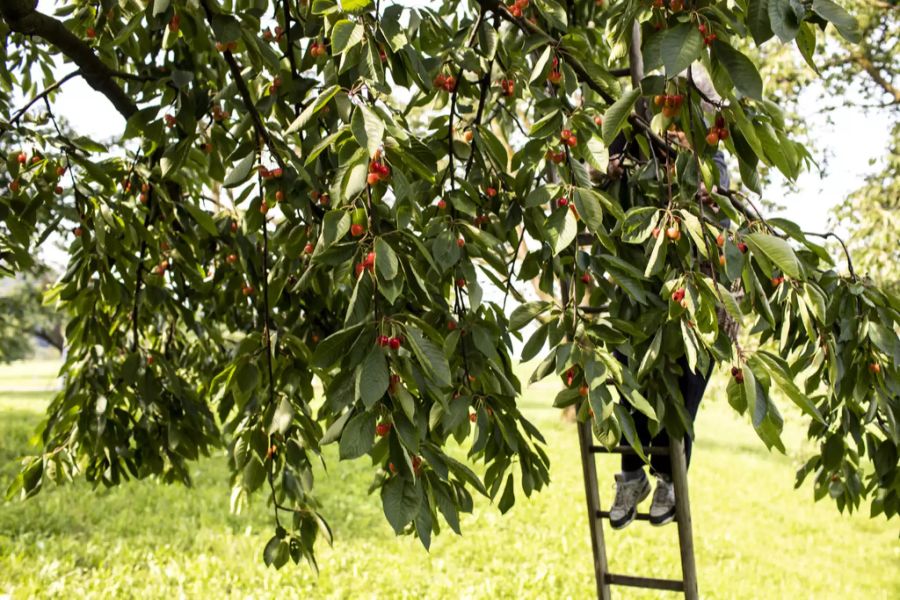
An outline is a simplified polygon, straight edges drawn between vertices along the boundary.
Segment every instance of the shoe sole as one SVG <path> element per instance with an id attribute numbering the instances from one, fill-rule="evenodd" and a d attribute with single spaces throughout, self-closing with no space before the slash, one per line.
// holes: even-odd
<path id="1" fill-rule="evenodd" d="M 619 521 L 616 521 L 611 518 L 609 520 L 611 528 L 615 530 L 619 530 L 622 529 L 628 525 L 635 519 L 637 512 L 637 506 L 650 495 L 651 487 L 648 481 L 640 496 L 636 502 L 634 507 L 625 518 Z"/>
<path id="2" fill-rule="evenodd" d="M 672 509 L 663 515 L 656 517 L 651 515 L 649 520 L 651 525 L 658 527 L 668 524 L 674 521 L 676 513 L 674 506 Z"/>

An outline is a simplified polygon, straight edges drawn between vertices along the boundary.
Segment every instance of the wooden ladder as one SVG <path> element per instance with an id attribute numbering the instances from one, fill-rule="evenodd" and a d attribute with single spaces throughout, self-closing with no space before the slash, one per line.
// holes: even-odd
<path id="1" fill-rule="evenodd" d="M 590 420 L 578 424 L 578 431 L 591 535 L 597 591 L 597 597 L 602 600 L 610 600 L 610 586 L 615 585 L 682 592 L 687 600 L 695 600 L 699 598 L 692 535 L 691 518 L 683 441 L 672 438 L 669 447 L 642 447 L 646 454 L 667 454 L 671 456 L 672 476 L 675 492 L 675 503 L 682 572 L 682 580 L 654 578 L 611 573 L 608 568 L 602 520 L 609 517 L 609 512 L 601 510 L 595 458 L 596 453 L 634 454 L 635 450 L 629 446 L 619 446 L 610 450 L 594 443 Z M 637 513 L 636 520 L 649 521 L 649 513 Z"/>

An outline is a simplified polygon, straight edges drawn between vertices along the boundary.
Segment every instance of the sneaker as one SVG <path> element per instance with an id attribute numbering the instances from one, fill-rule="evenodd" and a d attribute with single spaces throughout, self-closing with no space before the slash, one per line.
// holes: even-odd
<path id="1" fill-rule="evenodd" d="M 616 485 L 616 492 L 614 501 L 609 513 L 610 526 L 614 529 L 622 529 L 633 521 L 637 512 L 637 505 L 649 495 L 651 487 L 648 478 L 642 470 L 640 477 L 633 479 L 626 479 L 622 472 L 615 475 Z"/>
<path id="2" fill-rule="evenodd" d="M 657 484 L 652 501 L 649 514 L 650 523 L 655 526 L 659 526 L 667 524 L 673 521 L 676 513 L 674 485 L 669 477 L 663 475 L 657 476 Z"/>

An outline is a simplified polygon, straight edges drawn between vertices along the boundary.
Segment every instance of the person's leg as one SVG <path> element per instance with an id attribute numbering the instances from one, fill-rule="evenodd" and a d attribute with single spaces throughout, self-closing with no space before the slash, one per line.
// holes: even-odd
<path id="1" fill-rule="evenodd" d="M 654 457 L 652 464 L 653 470 L 657 476 L 657 485 L 650 508 L 650 521 L 652 525 L 663 525 L 675 520 L 675 500 L 674 487 L 671 477 L 671 461 L 669 456 L 663 457 Z M 690 371 L 684 358 L 678 361 L 682 369 L 682 374 L 679 378 L 679 388 L 684 399 L 685 407 L 692 422 L 694 421 L 712 369 L 705 374 Z M 683 439 L 686 462 L 689 465 L 692 449 L 692 439 L 690 435 L 685 435 Z M 668 435 L 665 442 L 668 443 Z"/>
<path id="2" fill-rule="evenodd" d="M 615 475 L 616 487 L 616 495 L 609 512 L 609 519 L 612 529 L 621 529 L 633 521 L 637 513 L 637 505 L 649 495 L 651 489 L 649 481 L 644 471 L 644 462 L 641 457 L 633 454 L 621 454 L 621 472 Z M 642 444 L 649 444 L 650 436 L 647 417 L 639 412 L 633 411 L 633 418 L 637 435 Z M 615 350 L 614 355 L 622 364 L 627 364 L 627 357 Z"/>

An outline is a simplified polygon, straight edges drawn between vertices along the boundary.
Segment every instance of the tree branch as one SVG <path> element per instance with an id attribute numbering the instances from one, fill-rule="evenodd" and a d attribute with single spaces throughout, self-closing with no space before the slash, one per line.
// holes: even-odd
<path id="1" fill-rule="evenodd" d="M 0 131 L 0 136 L 14 126 L 18 121 L 27 111 L 32 106 L 37 102 L 49 95 L 67 81 L 81 74 L 80 70 L 76 70 L 66 75 L 58 81 L 47 87 L 33 98 L 26 104 L 10 119 L 7 127 Z"/>
<path id="2" fill-rule="evenodd" d="M 35 10 L 36 2 L 32 0 L 4 0 L 0 5 L 0 15 L 13 32 L 40 37 L 60 50 L 63 54 L 77 65 L 85 81 L 95 90 L 106 96 L 120 114 L 127 119 L 137 112 L 137 107 L 130 97 L 114 80 L 114 71 L 99 59 L 91 47 L 68 30 L 62 22 Z"/>

